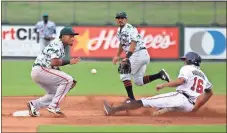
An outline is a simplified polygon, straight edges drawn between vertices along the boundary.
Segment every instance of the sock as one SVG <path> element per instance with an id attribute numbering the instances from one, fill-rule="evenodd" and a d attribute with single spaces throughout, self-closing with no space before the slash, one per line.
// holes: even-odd
<path id="1" fill-rule="evenodd" d="M 161 76 L 158 72 L 157 74 L 149 75 L 143 77 L 143 80 L 144 84 L 150 83 L 151 82 L 162 77 Z"/>
<path id="2" fill-rule="evenodd" d="M 130 99 L 135 100 L 132 88 L 132 84 L 130 80 L 127 80 L 123 81 L 125 88 L 127 92 L 128 96 Z"/>

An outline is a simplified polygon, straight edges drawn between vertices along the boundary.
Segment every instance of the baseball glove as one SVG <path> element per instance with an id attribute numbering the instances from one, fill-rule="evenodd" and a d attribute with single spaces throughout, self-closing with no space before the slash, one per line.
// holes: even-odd
<path id="1" fill-rule="evenodd" d="M 119 66 L 118 68 L 118 72 L 121 74 L 130 74 L 131 72 L 131 65 L 129 60 L 127 59 L 128 60 L 123 60 Z"/>

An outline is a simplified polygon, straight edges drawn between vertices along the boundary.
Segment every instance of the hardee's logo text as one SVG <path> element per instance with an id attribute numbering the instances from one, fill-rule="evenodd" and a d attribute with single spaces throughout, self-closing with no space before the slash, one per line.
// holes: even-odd
<path id="1" fill-rule="evenodd" d="M 116 37 L 116 29 L 112 28 L 100 28 L 98 31 L 96 30 L 85 29 L 80 35 L 76 36 L 76 44 L 74 44 L 73 51 L 74 52 L 81 50 L 88 56 L 91 51 L 95 51 L 99 49 L 105 50 L 118 48 L 119 44 L 120 43 Z M 167 32 L 163 27 L 160 31 L 160 27 L 159 29 L 147 28 L 148 29 L 142 28 L 144 29 L 139 30 L 139 32 L 143 39 L 147 48 L 158 49 L 167 49 L 176 44 L 178 38 L 174 37 L 174 33 L 172 32 Z"/>

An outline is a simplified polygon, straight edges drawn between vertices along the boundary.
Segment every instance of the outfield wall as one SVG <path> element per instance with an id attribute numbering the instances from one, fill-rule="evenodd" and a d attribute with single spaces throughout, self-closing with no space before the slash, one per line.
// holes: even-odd
<path id="1" fill-rule="evenodd" d="M 147 48 L 152 60 L 175 60 L 189 51 L 194 51 L 200 54 L 204 59 L 219 60 L 226 60 L 226 27 L 199 27 L 169 26 L 137 26 L 138 30 L 145 42 Z M 76 37 L 74 45 L 68 51 L 68 56 L 75 57 L 80 57 L 88 59 L 103 60 L 112 58 L 116 54 L 119 43 L 115 35 L 118 27 L 110 26 L 74 26 L 75 31 L 79 33 L 80 35 Z M 34 26 L 30 25 L 2 25 L 2 57 L 13 58 L 23 57 L 24 58 L 35 58 L 39 54 L 40 50 L 40 44 L 37 33 L 34 32 Z M 57 26 L 57 36 L 59 36 L 60 31 L 64 26 Z"/>

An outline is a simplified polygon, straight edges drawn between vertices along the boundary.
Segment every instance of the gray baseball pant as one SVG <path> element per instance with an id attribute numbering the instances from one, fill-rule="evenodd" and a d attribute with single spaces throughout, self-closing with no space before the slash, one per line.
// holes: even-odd
<path id="1" fill-rule="evenodd" d="M 45 40 L 44 38 L 40 38 L 40 44 L 41 42 L 40 47 L 40 51 L 42 51 L 46 46 L 50 44 L 51 41 Z"/>
<path id="2" fill-rule="evenodd" d="M 147 65 L 149 64 L 150 60 L 150 56 L 147 50 L 145 49 L 142 50 L 134 52 L 132 56 L 129 58 L 131 65 L 131 74 L 120 74 L 120 77 L 121 81 L 130 80 L 131 80 L 131 76 L 133 76 L 134 82 L 136 85 L 141 86 L 144 84 L 143 79 L 144 76 L 146 71 Z"/>
<path id="3" fill-rule="evenodd" d="M 72 87 L 74 85 L 72 77 L 64 72 L 58 70 L 47 68 L 45 68 L 40 66 L 36 66 L 32 68 L 31 74 L 32 80 L 36 83 L 42 88 L 45 89 L 46 93 L 46 95 L 35 100 L 33 100 L 31 101 L 36 109 L 38 110 L 41 108 L 49 106 L 49 107 L 54 108 L 59 108 L 60 103 Z"/>

